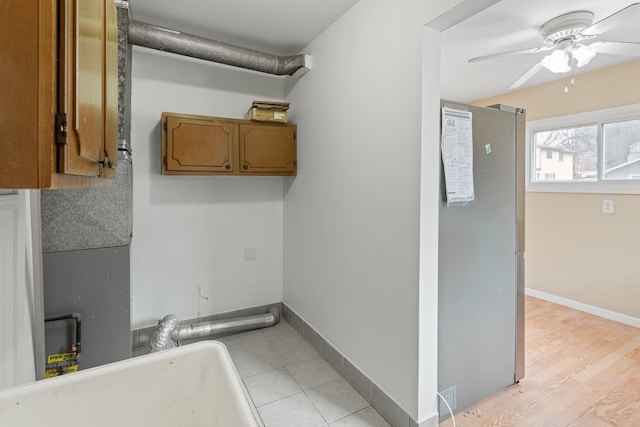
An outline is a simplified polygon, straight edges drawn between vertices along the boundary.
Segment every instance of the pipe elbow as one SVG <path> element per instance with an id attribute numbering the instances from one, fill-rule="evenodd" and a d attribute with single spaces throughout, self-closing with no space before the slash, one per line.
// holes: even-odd
<path id="1" fill-rule="evenodd" d="M 279 309 L 275 307 L 271 307 L 268 312 L 272 315 L 273 319 L 273 325 L 275 325 L 279 323 L 281 314 Z"/>
<path id="2" fill-rule="evenodd" d="M 173 336 L 176 332 L 179 326 L 179 321 L 176 315 L 170 314 L 162 319 L 159 323 L 158 326 L 152 335 L 149 341 L 149 346 L 152 352 L 161 351 L 170 348 L 175 347 L 176 342 Z"/>

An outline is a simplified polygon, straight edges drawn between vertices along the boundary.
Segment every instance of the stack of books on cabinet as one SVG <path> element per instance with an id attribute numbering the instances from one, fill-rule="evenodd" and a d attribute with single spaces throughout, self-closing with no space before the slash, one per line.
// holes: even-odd
<path id="1" fill-rule="evenodd" d="M 257 121 L 287 123 L 288 119 L 289 102 L 283 102 L 253 101 L 251 109 L 249 109 L 245 115 L 245 119 Z"/>

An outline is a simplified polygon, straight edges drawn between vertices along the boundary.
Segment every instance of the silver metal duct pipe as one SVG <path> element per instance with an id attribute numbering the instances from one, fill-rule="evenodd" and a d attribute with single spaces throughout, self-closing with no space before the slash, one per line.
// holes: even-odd
<path id="1" fill-rule="evenodd" d="M 278 56 L 257 51 L 169 29 L 159 27 L 138 21 L 132 20 L 129 23 L 128 37 L 131 44 L 220 63 L 261 72 L 277 75 L 290 75 L 300 77 L 310 70 L 306 63 L 309 55 Z"/>
<path id="2" fill-rule="evenodd" d="M 179 321 L 175 315 L 171 314 L 166 316 L 160 321 L 149 342 L 149 346 L 152 352 L 156 352 L 175 347 L 181 340 L 204 337 L 211 335 L 234 332 L 244 331 L 272 326 L 280 322 L 280 311 L 276 308 L 272 306 L 267 314 L 256 315 L 192 324 L 180 325 Z"/>

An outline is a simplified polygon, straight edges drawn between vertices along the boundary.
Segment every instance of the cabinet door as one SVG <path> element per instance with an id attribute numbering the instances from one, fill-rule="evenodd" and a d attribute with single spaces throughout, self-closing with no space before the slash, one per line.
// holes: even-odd
<path id="1" fill-rule="evenodd" d="M 113 56 L 117 49 L 113 39 L 117 26 L 115 16 L 114 3 L 110 0 L 60 0 L 59 18 L 60 22 L 59 94 L 58 99 L 60 112 L 66 114 L 67 128 L 67 143 L 59 146 L 59 173 L 92 176 L 104 175 L 101 167 L 107 156 L 106 148 L 110 148 L 109 160 L 115 161 L 117 157 L 117 133 L 113 134 L 113 121 L 111 117 L 114 101 L 112 92 L 118 88 L 114 86 L 113 79 L 117 77 L 117 60 Z M 110 125 L 107 133 L 107 121 Z"/>
<path id="2" fill-rule="evenodd" d="M 211 119 L 201 119 L 182 117 L 166 116 L 164 122 L 163 143 L 163 174 L 195 174 L 204 175 L 209 174 L 230 173 L 234 172 L 234 123 Z"/>
<path id="3" fill-rule="evenodd" d="M 254 124 L 239 124 L 239 155 L 240 173 L 266 175 L 295 175 L 297 166 L 296 135 L 296 125 L 276 125 Z"/>
<path id="4" fill-rule="evenodd" d="M 0 45 L 0 79 L 3 83 L 0 95 L 0 188 L 36 188 L 41 185 L 49 185 L 50 176 L 49 161 L 51 161 L 51 146 L 53 134 L 53 122 L 55 93 L 52 86 L 54 75 L 53 57 L 54 45 L 52 38 L 55 31 L 53 26 L 54 12 L 52 6 L 48 9 L 40 5 L 38 1 L 31 0 L 17 3 L 1 1 L 0 6 L 0 29 L 2 33 Z"/>

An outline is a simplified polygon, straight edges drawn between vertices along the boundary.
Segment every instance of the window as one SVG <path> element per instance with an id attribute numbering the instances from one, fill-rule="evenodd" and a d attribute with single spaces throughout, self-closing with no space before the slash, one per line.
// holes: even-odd
<path id="1" fill-rule="evenodd" d="M 528 122 L 528 156 L 527 191 L 613 193 L 623 193 L 640 194 L 640 104 L 633 105 Z"/>
<path id="2" fill-rule="evenodd" d="M 586 126 L 565 128 L 533 132 L 533 139 L 535 147 L 547 152 L 546 159 L 535 159 L 537 165 L 544 176 L 544 181 L 553 180 L 566 181 L 589 180 L 597 179 L 597 137 L 598 127 L 593 126 Z M 554 152 L 558 152 L 557 156 L 549 156 Z M 563 161 L 566 155 L 568 161 Z"/>
<path id="3" fill-rule="evenodd" d="M 603 124 L 603 162 L 604 166 L 603 175 L 603 179 L 638 179 L 637 176 L 640 172 L 640 119 L 637 119 Z"/>

